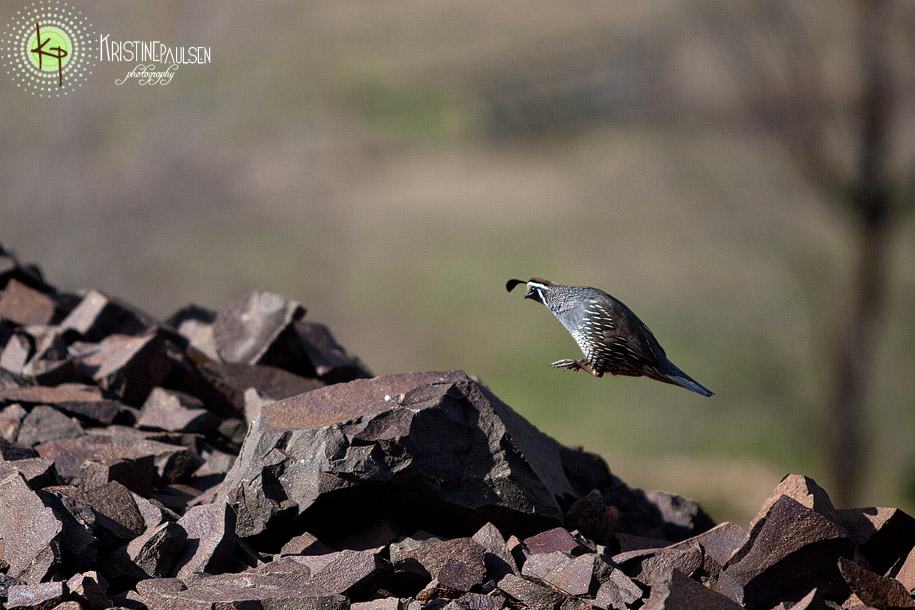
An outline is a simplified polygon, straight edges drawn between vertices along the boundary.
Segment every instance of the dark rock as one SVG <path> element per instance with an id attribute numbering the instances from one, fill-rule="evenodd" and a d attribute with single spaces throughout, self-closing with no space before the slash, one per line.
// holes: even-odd
<path id="1" fill-rule="evenodd" d="M 100 450 L 111 445 L 111 440 L 108 436 L 96 435 L 86 435 L 81 437 L 70 439 L 58 439 L 39 444 L 33 449 L 37 454 L 44 458 L 52 459 L 60 476 L 67 481 L 78 476 L 83 463 Z"/>
<path id="2" fill-rule="evenodd" d="M 884 574 L 895 564 L 906 557 L 915 544 L 915 518 L 896 508 L 871 508 L 848 509 L 836 511 L 836 522 L 843 527 L 856 544 L 858 552 L 865 558 L 872 569 L 879 574 Z"/>
<path id="3" fill-rule="evenodd" d="M 915 547 L 908 554 L 894 574 L 894 578 L 904 585 L 910 593 L 915 594 Z"/>
<path id="4" fill-rule="evenodd" d="M 666 576 L 652 588 L 651 594 L 645 606 L 645 610 L 694 610 L 698 609 L 709 610 L 740 610 L 742 606 L 722 595 L 711 590 L 679 571 L 675 569 Z"/>
<path id="5" fill-rule="evenodd" d="M 498 582 L 498 587 L 502 592 L 526 606 L 532 608 L 553 608 L 562 602 L 564 598 L 562 594 L 513 574 L 508 574 Z"/>
<path id="6" fill-rule="evenodd" d="M 308 379 L 277 367 L 265 365 L 250 365 L 242 363 L 213 363 L 201 363 L 197 368 L 201 381 L 207 384 L 205 391 L 214 398 L 206 402 L 210 410 L 224 417 L 244 415 L 245 403 L 245 392 L 252 387 L 262 396 L 274 400 L 291 397 L 324 386 L 324 382 L 316 379 Z M 221 410 L 213 405 L 224 405 Z"/>
<path id="7" fill-rule="evenodd" d="M 142 497 L 134 493 L 131 494 L 144 521 L 147 529 L 156 527 L 162 523 L 168 521 L 173 522 L 178 520 L 179 516 L 169 509 L 160 503 Z"/>
<path id="8" fill-rule="evenodd" d="M 61 330 L 73 332 L 90 342 L 99 342 L 113 334 L 136 335 L 159 326 L 158 322 L 150 315 L 119 300 L 105 295 L 93 289 L 85 295 L 79 303 L 60 324 Z"/>
<path id="9" fill-rule="evenodd" d="M 469 591 L 473 586 L 481 584 L 485 577 L 484 548 L 470 538 L 456 538 L 449 540 L 431 540 L 411 548 L 392 547 L 390 553 L 391 561 L 395 569 L 415 572 L 430 579 L 435 579 L 445 586 L 450 586 L 457 591 Z"/>
<path id="10" fill-rule="evenodd" d="M 37 494 L 29 488 L 25 481 L 19 473 L 12 473 L 0 479 L 0 504 L 3 508 L 0 512 L 0 539 L 2 539 L 2 559 L 8 563 L 7 574 L 27 584 L 39 583 L 55 571 L 59 561 L 59 536 L 62 530 L 62 525 L 51 509 L 45 506 Z"/>
<path id="11" fill-rule="evenodd" d="M 505 605 L 505 599 L 497 595 L 487 595 L 476 593 L 465 593 L 459 600 L 462 606 L 468 610 L 501 610 Z"/>
<path id="12" fill-rule="evenodd" d="M 73 383 L 68 383 L 53 387 L 34 386 L 10 389 L 0 391 L 0 403 L 20 403 L 24 405 L 49 405 L 95 424 L 111 424 L 121 409 L 121 405 L 118 401 L 105 398 L 97 387 Z"/>
<path id="13" fill-rule="evenodd" d="M 36 347 L 35 352 L 30 359 L 22 368 L 21 373 L 23 377 L 38 385 L 54 386 L 67 382 L 75 382 L 81 380 L 76 367 L 69 354 L 68 348 L 59 330 L 55 327 L 51 327 L 46 331 L 35 338 Z"/>
<path id="14" fill-rule="evenodd" d="M 187 538 L 187 533 L 183 527 L 174 522 L 166 522 L 156 527 L 148 530 L 128 543 L 126 550 L 130 560 L 146 577 L 163 577 L 169 574 Z"/>
<path id="15" fill-rule="evenodd" d="M 10 610 L 49 610 L 65 600 L 68 593 L 66 582 L 56 581 L 13 586 L 9 587 L 7 595 L 7 603 L 6 607 Z"/>
<path id="16" fill-rule="evenodd" d="M 19 261 L 15 254 L 5 249 L 0 244 L 0 287 L 4 287 L 14 279 L 28 286 L 42 291 L 49 292 L 53 289 L 45 283 L 41 272 L 38 267 L 32 264 L 24 264 Z"/>
<path id="17" fill-rule="evenodd" d="M 371 378 L 372 374 L 359 359 L 346 353 L 345 349 L 337 343 L 330 331 L 325 325 L 307 321 L 297 321 L 294 326 L 298 341 L 304 347 L 305 353 L 316 373 L 319 377 L 331 383 L 343 382 L 361 378 Z"/>
<path id="18" fill-rule="evenodd" d="M 104 578 L 94 571 L 88 571 L 83 573 L 78 573 L 71 577 L 67 582 L 67 587 L 69 591 L 69 598 L 80 603 L 85 608 L 92 610 L 98 610 L 109 607 L 111 604 L 106 594 L 108 585 Z"/>
<path id="19" fill-rule="evenodd" d="M 651 587 L 668 577 L 671 571 L 678 570 L 688 575 L 692 575 L 703 566 L 704 553 L 702 548 L 697 542 L 678 548 L 649 549 L 622 553 L 614 556 L 613 561 L 620 566 L 627 575 Z"/>
<path id="20" fill-rule="evenodd" d="M 39 490 L 38 494 L 44 504 L 52 510 L 55 516 L 62 523 L 62 531 L 59 538 L 62 561 L 65 565 L 81 567 L 94 566 L 98 558 L 99 544 L 95 534 L 96 514 L 80 491 L 73 486 L 53 486 Z"/>
<path id="21" fill-rule="evenodd" d="M 134 538 L 146 531 L 146 523 L 129 489 L 117 481 L 112 481 L 82 492 L 82 499 L 92 507 L 97 524 L 118 539 L 126 541 Z"/>
<path id="22" fill-rule="evenodd" d="M 184 393 L 156 387 L 152 390 L 142 407 L 138 426 L 142 428 L 165 430 L 171 432 L 179 432 L 198 433 L 204 435 L 212 435 L 219 423 L 219 418 L 205 409 L 203 403 L 196 398 Z"/>
<path id="23" fill-rule="evenodd" d="M 709 556 L 721 566 L 725 565 L 734 553 L 746 540 L 747 532 L 738 525 L 730 522 L 724 522 L 709 530 L 679 543 L 669 546 L 670 549 L 685 549 L 696 543 L 700 544 L 705 554 Z"/>
<path id="24" fill-rule="evenodd" d="M 613 477 L 612 483 L 606 487 L 593 487 L 601 490 L 605 501 L 620 517 L 616 527 L 616 534 L 625 534 L 671 542 L 680 541 L 714 527 L 714 523 L 695 501 L 667 493 L 646 491 L 629 487 L 617 477 Z"/>
<path id="25" fill-rule="evenodd" d="M 18 434 L 17 441 L 20 445 L 31 446 L 51 440 L 66 438 L 77 438 L 85 433 L 83 428 L 79 423 L 52 407 L 46 406 L 35 406 L 23 420 Z"/>
<path id="26" fill-rule="evenodd" d="M 560 444 L 541 433 L 463 372 L 413 373 L 332 385 L 265 406 L 252 428 L 218 498 L 237 504 L 241 537 L 262 534 L 275 519 L 288 518 L 282 507 L 292 506 L 295 513 L 306 513 L 315 524 L 334 522 L 346 516 L 352 527 L 363 527 L 380 518 L 393 517 L 415 528 L 471 533 L 489 521 L 513 531 L 530 534 L 558 524 L 563 514 L 560 501 L 575 494 L 559 460 Z M 285 472 L 281 482 L 270 472 Z M 274 451 L 280 442 L 284 451 Z M 324 532 L 312 531 L 321 538 Z"/>
<path id="27" fill-rule="evenodd" d="M 92 454 L 82 465 L 80 469 L 80 487 L 85 490 L 89 490 L 113 481 L 117 481 L 129 489 L 141 495 L 149 495 L 154 487 L 156 472 L 154 455 L 141 448 L 117 446 L 112 445 L 100 449 Z"/>
<path id="28" fill-rule="evenodd" d="M 613 568 L 604 574 L 594 598 L 594 604 L 600 608 L 611 608 L 615 610 L 624 610 L 632 606 L 635 602 L 643 597 L 644 593 L 640 587 L 620 569 Z"/>
<path id="29" fill-rule="evenodd" d="M 556 552 L 572 553 L 577 550 L 582 550 L 576 540 L 568 531 L 561 527 L 556 527 L 527 538 L 522 541 L 531 554 L 551 553 Z"/>
<path id="30" fill-rule="evenodd" d="M 154 482 L 154 487 L 161 487 L 188 479 L 205 462 L 202 458 L 187 447 L 151 440 L 138 440 L 131 444 L 130 449 L 139 453 L 152 456 L 155 473 Z"/>
<path id="31" fill-rule="evenodd" d="M 10 443 L 0 438 L 0 459 L 5 460 L 18 460 L 39 457 L 38 451 L 30 447 L 24 447 L 16 443 Z"/>
<path id="32" fill-rule="evenodd" d="M 619 519 L 618 509 L 607 506 L 601 493 L 595 489 L 575 502 L 564 515 L 564 526 L 570 531 L 577 530 L 598 544 L 608 544 Z"/>
<path id="33" fill-rule="evenodd" d="M 299 304 L 274 293 L 264 290 L 258 290 L 240 300 L 221 308 L 216 315 L 213 332 L 218 353 L 223 361 L 232 363 L 265 364 L 287 368 L 289 363 L 288 344 L 294 340 L 295 335 L 294 322 L 305 315 L 305 309 Z"/>
<path id="34" fill-rule="evenodd" d="M 351 532 L 344 536 L 335 538 L 328 541 L 330 545 L 336 548 L 379 552 L 393 542 L 403 538 L 410 533 L 408 529 L 388 519 L 382 519 L 364 528 Z"/>
<path id="35" fill-rule="evenodd" d="M 217 313 L 195 305 L 190 305 L 177 312 L 167 319 L 167 323 L 177 329 L 178 333 L 187 339 L 190 345 L 211 360 L 218 361 L 219 357 L 213 333 L 213 324 Z"/>
<path id="36" fill-rule="evenodd" d="M 896 580 L 879 575 L 863 567 L 844 557 L 838 557 L 838 568 L 843 578 L 853 593 L 863 602 L 869 606 L 880 609 L 891 608 L 915 608 L 915 599 L 910 595 L 905 586 Z"/>
<path id="37" fill-rule="evenodd" d="M 10 443 L 15 443 L 22 421 L 28 413 L 20 404 L 12 404 L 0 410 L 0 439 Z"/>
<path id="38" fill-rule="evenodd" d="M 102 389 L 111 391 L 123 399 L 127 404 L 140 405 L 145 401 L 151 391 L 165 379 L 170 369 L 164 338 L 158 333 L 144 336 L 112 335 L 102 341 L 99 350 L 81 359 L 79 363 L 80 368 Z"/>
<path id="39" fill-rule="evenodd" d="M 569 595 L 578 596 L 584 596 L 591 592 L 594 578 L 594 569 L 597 556 L 593 554 L 585 554 L 574 558 L 563 552 L 554 551 L 542 554 L 532 554 L 525 563 L 522 570 L 523 576 L 536 578 L 545 583 Z"/>
<path id="40" fill-rule="evenodd" d="M 176 523 L 187 532 L 187 539 L 182 553 L 176 561 L 177 575 L 179 579 L 189 582 L 195 578 L 195 573 L 217 574 L 229 568 L 235 551 L 235 533 L 236 521 L 234 512 L 228 505 L 218 503 L 191 507 Z"/>
<path id="41" fill-rule="evenodd" d="M 36 490 L 60 483 L 53 460 L 48 458 L 37 457 L 18 460 L 0 461 L 0 480 L 15 472 L 20 473 L 31 489 Z"/>
<path id="42" fill-rule="evenodd" d="M 853 557 L 854 545 L 843 530 L 820 514 L 787 496 L 780 496 L 763 517 L 757 520 L 746 541 L 723 567 L 728 574 L 744 586 L 744 602 L 747 608 L 769 608 L 782 600 L 797 601 L 813 588 L 818 588 L 825 597 L 842 599 L 848 592 L 836 566 L 839 557 Z"/>
<path id="43" fill-rule="evenodd" d="M 498 581 L 508 573 L 520 573 L 517 564 L 501 532 L 491 523 L 487 523 L 472 536 L 472 540 L 484 549 L 484 564 L 488 575 Z"/>

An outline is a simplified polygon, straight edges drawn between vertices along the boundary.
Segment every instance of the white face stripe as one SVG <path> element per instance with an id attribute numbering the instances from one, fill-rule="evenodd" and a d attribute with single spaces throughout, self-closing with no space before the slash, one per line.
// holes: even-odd
<path id="1" fill-rule="evenodd" d="M 528 290 L 536 290 L 540 298 L 540 302 L 545 302 L 544 294 L 543 292 L 547 287 L 546 285 L 538 282 L 528 281 L 527 286 Z"/>

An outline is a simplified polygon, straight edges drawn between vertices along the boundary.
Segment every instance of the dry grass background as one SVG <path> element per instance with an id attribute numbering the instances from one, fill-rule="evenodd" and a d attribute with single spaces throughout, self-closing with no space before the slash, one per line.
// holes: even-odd
<path id="1" fill-rule="evenodd" d="M 747 3 L 701 0 L 680 3 L 507 1 L 437 3 L 426 0 L 245 3 L 163 0 L 142 3 L 72 0 L 99 32 L 121 39 L 212 46 L 213 65 L 181 67 L 168 87 L 114 86 L 131 65 L 100 63 L 89 85 L 64 100 L 36 100 L 0 82 L 0 183 L 3 187 L 0 242 L 43 267 L 50 282 L 69 290 L 96 286 L 164 317 L 190 301 L 214 308 L 261 287 L 298 299 L 379 375 L 409 370 L 465 368 L 547 433 L 599 453 L 629 484 L 678 492 L 701 500 L 715 517 L 745 523 L 786 472 L 803 472 L 830 486 L 820 444 L 830 424 L 823 414 L 833 329 L 842 313 L 852 265 L 848 221 L 809 187 L 780 146 L 742 113 L 740 87 L 724 69 L 715 39 L 716 11 L 746 11 Z M 641 379 L 585 377 L 549 369 L 548 362 L 576 354 L 577 347 L 546 311 L 503 291 L 505 279 L 535 275 L 604 288 L 631 306 L 655 332 L 675 363 L 719 395 L 706 400 L 677 388 Z M 890 294 L 868 414 L 869 476 L 861 503 L 915 507 L 915 245 L 912 218 L 894 237 Z M 826 48 L 841 50 L 851 17 L 844 3 L 814 2 L 809 10 L 820 20 Z M 913 35 L 912 11 L 901 10 L 896 36 Z"/>

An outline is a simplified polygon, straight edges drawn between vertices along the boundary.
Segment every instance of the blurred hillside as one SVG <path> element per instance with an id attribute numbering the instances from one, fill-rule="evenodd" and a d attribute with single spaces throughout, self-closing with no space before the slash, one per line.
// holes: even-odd
<path id="1" fill-rule="evenodd" d="M 627 483 L 696 496 L 717 519 L 746 522 L 785 472 L 804 472 L 830 488 L 822 441 L 831 424 L 825 412 L 836 324 L 843 320 L 853 265 L 850 221 L 806 181 L 794 158 L 746 111 L 747 81 L 728 67 L 729 39 L 753 39 L 761 57 L 771 60 L 776 39 L 750 3 L 714 0 L 680 2 L 389 2 L 251 3 L 173 0 L 132 3 L 72 0 L 99 32 L 118 39 L 212 46 L 213 64 L 181 67 L 167 87 L 115 86 L 131 65 L 99 62 L 89 84 L 63 100 L 36 99 L 0 80 L 0 184 L 4 185 L 0 243 L 43 268 L 50 282 L 68 291 L 93 286 L 165 316 L 189 302 L 214 308 L 261 287 L 300 301 L 377 374 L 461 367 L 558 440 L 599 452 Z M 861 501 L 915 509 L 915 223 L 910 215 L 892 235 L 888 294 L 866 414 L 867 485 Z M 592 377 L 551 370 L 548 362 L 577 355 L 577 346 L 547 311 L 503 290 L 506 278 L 534 276 L 603 288 L 629 305 L 651 327 L 675 363 L 718 394 L 712 400 L 645 379 Z M 848 68 L 853 5 L 823 0 L 804 4 L 827 67 L 827 83 L 841 100 L 858 76 Z M 895 85 L 903 94 L 894 142 L 910 148 L 915 122 L 915 69 L 906 53 L 915 37 L 915 6 L 898 2 L 887 35 L 904 71 Z"/>

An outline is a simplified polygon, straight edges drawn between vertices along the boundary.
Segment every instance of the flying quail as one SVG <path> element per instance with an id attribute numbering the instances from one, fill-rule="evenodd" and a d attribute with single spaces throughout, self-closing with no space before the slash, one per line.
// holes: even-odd
<path id="1" fill-rule="evenodd" d="M 547 306 L 577 342 L 586 357 L 578 360 L 566 359 L 551 363 L 552 367 L 575 371 L 584 370 L 597 377 L 609 372 L 614 375 L 643 376 L 680 386 L 706 396 L 713 396 L 712 392 L 695 381 L 671 362 L 649 328 L 623 303 L 601 290 L 589 287 L 563 285 L 540 278 L 532 278 L 526 282 L 511 278 L 505 288 L 510 292 L 519 284 L 526 284 L 527 290 L 525 296 Z"/>

